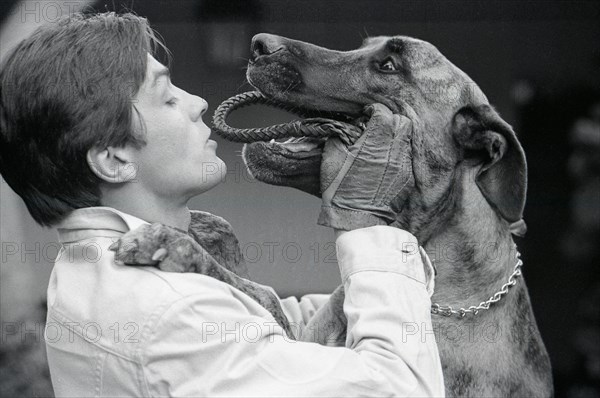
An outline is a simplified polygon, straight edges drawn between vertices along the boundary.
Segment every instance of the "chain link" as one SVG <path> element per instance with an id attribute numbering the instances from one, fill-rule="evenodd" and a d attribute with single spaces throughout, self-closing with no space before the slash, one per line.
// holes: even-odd
<path id="1" fill-rule="evenodd" d="M 480 311 L 489 309 L 491 305 L 498 302 L 507 294 L 510 287 L 516 285 L 517 281 L 516 279 L 522 275 L 521 268 L 523 264 L 522 260 L 520 258 L 521 254 L 517 250 L 516 254 L 517 262 L 512 273 L 508 278 L 507 282 L 503 284 L 500 290 L 495 293 L 487 300 L 480 303 L 476 306 L 470 306 L 466 309 L 461 307 L 460 309 L 456 310 L 451 306 L 447 305 L 448 306 L 441 305 L 437 303 L 433 303 L 431 307 L 431 313 L 448 317 L 454 315 L 463 318 L 468 314 L 477 315 Z"/>

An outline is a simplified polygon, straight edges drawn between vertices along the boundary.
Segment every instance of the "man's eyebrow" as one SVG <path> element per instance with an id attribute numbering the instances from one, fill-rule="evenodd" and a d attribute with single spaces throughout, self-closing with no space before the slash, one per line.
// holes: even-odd
<path id="1" fill-rule="evenodd" d="M 170 77 L 170 71 L 168 68 L 164 67 L 154 72 L 154 74 L 152 84 L 153 85 L 150 86 L 155 87 L 157 82 L 160 77 L 165 76 Z"/>

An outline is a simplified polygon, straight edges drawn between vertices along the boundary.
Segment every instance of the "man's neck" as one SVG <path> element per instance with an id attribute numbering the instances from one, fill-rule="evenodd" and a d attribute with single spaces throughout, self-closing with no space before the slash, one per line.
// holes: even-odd
<path id="1" fill-rule="evenodd" d="M 191 219 L 189 208 L 187 206 L 187 199 L 178 201 L 161 198 L 149 194 L 145 195 L 123 195 L 122 192 L 118 193 L 109 191 L 102 194 L 102 205 L 107 206 L 139 218 L 150 223 L 160 223 L 186 231 L 188 230 Z M 132 199 L 133 197 L 141 199 Z"/>

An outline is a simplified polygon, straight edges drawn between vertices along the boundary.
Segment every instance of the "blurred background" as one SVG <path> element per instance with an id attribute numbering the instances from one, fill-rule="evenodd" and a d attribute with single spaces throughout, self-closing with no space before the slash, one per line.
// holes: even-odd
<path id="1" fill-rule="evenodd" d="M 525 218 L 530 231 L 517 242 L 525 260 L 524 270 L 537 321 L 552 361 L 557 397 L 600 397 L 600 249 L 599 243 L 600 212 L 600 1 L 434 1 L 350 0 L 338 1 L 226 0 L 26 1 L 0 1 L 1 35 L 0 56 L 39 25 L 56 22 L 59 15 L 79 8 L 86 12 L 131 10 L 148 18 L 173 53 L 172 78 L 174 84 L 209 101 L 208 121 L 218 103 L 237 93 L 251 89 L 244 79 L 250 40 L 255 33 L 270 32 L 340 50 L 355 49 L 366 36 L 403 34 L 429 41 L 478 83 L 505 119 L 515 127 L 528 158 L 530 183 Z M 245 170 L 240 154 L 241 146 L 218 139 L 218 152 L 229 167 L 225 183 L 191 202 L 191 208 L 209 211 L 229 219 L 238 234 L 253 280 L 272 286 L 283 296 L 330 292 L 340 283 L 330 231 L 315 224 L 320 201 L 293 189 L 268 186 L 253 180 Z M 21 202 L 2 179 L 0 187 L 1 252 L 0 275 L 0 396 L 51 396 L 43 347 L 43 326 L 47 281 L 59 247 L 54 231 L 37 227 Z M 286 117 L 275 109 L 254 107 L 235 114 L 231 123 L 244 127 L 270 125 Z"/>

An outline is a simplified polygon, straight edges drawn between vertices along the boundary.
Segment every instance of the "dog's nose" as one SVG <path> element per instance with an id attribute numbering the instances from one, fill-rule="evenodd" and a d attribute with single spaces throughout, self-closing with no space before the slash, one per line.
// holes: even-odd
<path id="1" fill-rule="evenodd" d="M 277 52 L 283 48 L 281 41 L 279 36 L 263 33 L 254 36 L 252 40 L 251 47 L 251 60 L 254 61 L 261 56 L 270 55 Z"/>

